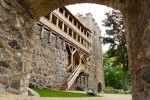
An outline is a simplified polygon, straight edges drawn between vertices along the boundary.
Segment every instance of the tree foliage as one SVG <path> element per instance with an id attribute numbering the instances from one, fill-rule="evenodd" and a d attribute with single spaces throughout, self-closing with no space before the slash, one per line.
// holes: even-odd
<path id="1" fill-rule="evenodd" d="M 123 85 L 123 78 L 122 80 L 123 75 L 122 68 L 118 67 L 112 67 L 112 63 L 114 59 L 115 58 L 109 58 L 106 52 L 105 54 L 104 52 L 103 57 L 103 61 L 105 65 L 104 69 L 105 75 L 105 83 L 106 87 L 111 87 L 117 89 L 122 89 Z"/>
<path id="2" fill-rule="evenodd" d="M 122 67 L 123 71 L 123 76 L 124 82 L 123 80 L 124 85 L 123 86 L 124 90 L 127 90 L 127 86 L 128 82 L 127 77 L 127 72 L 129 68 L 128 63 L 127 44 L 126 46 L 125 32 L 123 20 L 123 17 L 120 11 L 114 10 L 111 11 L 105 14 L 107 19 L 103 20 L 103 26 L 107 27 L 106 32 L 106 34 L 107 36 L 103 38 L 103 42 L 104 44 L 108 44 L 108 43 L 110 44 L 109 49 L 107 52 L 107 54 L 109 58 L 113 58 L 114 59 L 110 62 L 112 63 L 111 66 L 118 67 Z"/>

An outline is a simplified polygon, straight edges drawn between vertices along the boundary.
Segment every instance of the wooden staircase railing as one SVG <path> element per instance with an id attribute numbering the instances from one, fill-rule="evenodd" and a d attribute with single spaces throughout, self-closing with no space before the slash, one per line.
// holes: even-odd
<path id="1" fill-rule="evenodd" d="M 79 64 L 78 66 L 68 79 L 68 81 L 67 79 L 68 84 L 67 91 L 69 89 L 74 82 L 81 71 L 82 65 L 83 64 Z"/>
<path id="2" fill-rule="evenodd" d="M 64 83 L 62 89 L 65 90 L 69 90 L 69 89 L 72 85 L 81 71 L 83 64 L 79 64 L 73 72 L 69 77 Z"/>

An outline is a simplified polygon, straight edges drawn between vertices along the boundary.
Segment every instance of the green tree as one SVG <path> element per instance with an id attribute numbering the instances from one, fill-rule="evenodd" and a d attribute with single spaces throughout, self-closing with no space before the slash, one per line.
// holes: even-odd
<path id="1" fill-rule="evenodd" d="M 103 54 L 104 69 L 105 75 L 105 83 L 106 87 L 112 87 L 117 89 L 121 89 L 123 85 L 123 78 L 122 80 L 123 75 L 122 68 L 118 67 L 114 67 L 113 69 L 112 64 L 112 63 L 114 59 L 115 58 L 109 58 L 107 54 L 107 52 Z"/>
<path id="2" fill-rule="evenodd" d="M 114 10 L 111 11 L 105 14 L 106 16 L 105 20 L 103 20 L 103 26 L 107 27 L 106 32 L 107 36 L 103 38 L 104 45 L 105 44 L 110 43 L 109 50 L 107 51 L 108 57 L 113 58 L 112 65 L 113 66 L 118 67 L 122 67 L 123 71 L 123 87 L 124 91 L 127 91 L 128 88 L 127 87 L 128 83 L 127 72 L 129 69 L 128 62 L 127 45 L 126 46 L 125 32 L 123 20 L 123 17 L 120 11 Z"/>

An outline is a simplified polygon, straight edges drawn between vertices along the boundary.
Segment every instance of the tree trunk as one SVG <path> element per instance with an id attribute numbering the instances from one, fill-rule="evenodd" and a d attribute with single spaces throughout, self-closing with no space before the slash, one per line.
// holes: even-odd
<path id="1" fill-rule="evenodd" d="M 124 20 L 126 28 L 126 37 L 128 48 L 128 53 L 129 57 L 128 57 L 130 69 L 131 69 L 132 88 L 132 93 L 133 91 L 132 98 L 133 96 L 132 100 L 150 100 L 150 4 L 149 0 L 133 0 L 129 2 L 128 2 L 127 6 L 122 12 L 124 16 Z"/>
<path id="2" fill-rule="evenodd" d="M 129 90 L 128 89 L 127 85 L 128 87 L 128 81 L 126 68 L 125 64 L 123 64 L 123 90 L 125 91 Z"/>

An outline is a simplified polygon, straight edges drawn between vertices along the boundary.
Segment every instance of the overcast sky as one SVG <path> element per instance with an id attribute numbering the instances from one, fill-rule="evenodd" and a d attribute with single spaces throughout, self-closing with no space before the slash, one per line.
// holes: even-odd
<path id="1" fill-rule="evenodd" d="M 106 27 L 102 26 L 102 20 L 104 20 L 106 16 L 104 14 L 107 12 L 111 11 L 113 9 L 106 7 L 108 6 L 104 6 L 96 4 L 89 4 L 85 3 L 83 4 L 78 4 L 66 6 L 70 12 L 74 15 L 78 13 L 85 15 L 87 13 L 91 13 L 99 26 L 102 32 L 102 36 L 106 35 L 105 34 L 105 28 Z M 108 49 L 108 45 L 106 46 L 107 45 L 103 46 L 103 51 L 107 50 Z"/>

